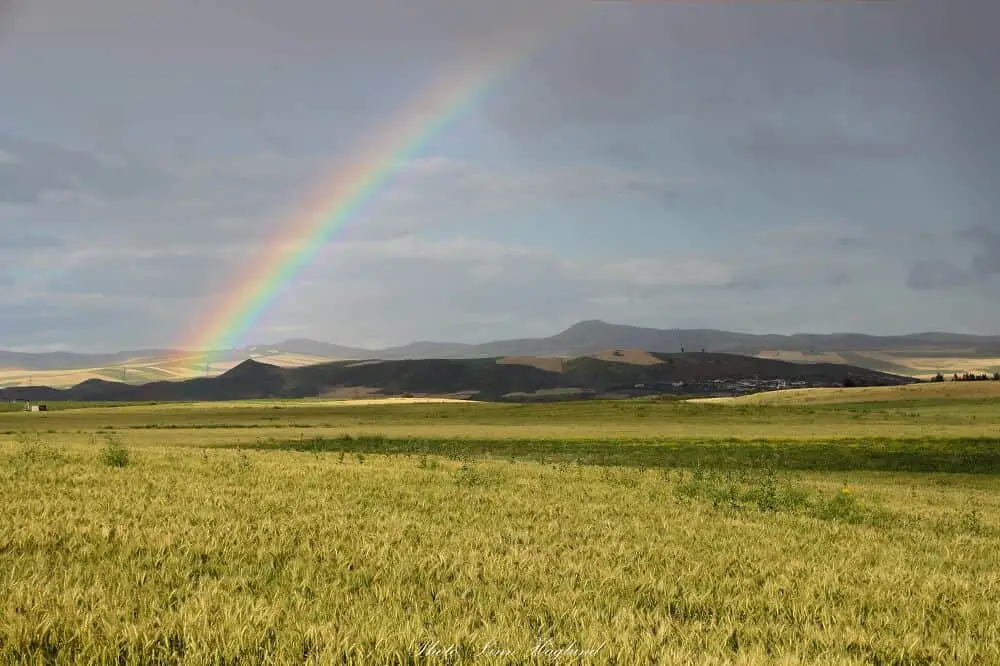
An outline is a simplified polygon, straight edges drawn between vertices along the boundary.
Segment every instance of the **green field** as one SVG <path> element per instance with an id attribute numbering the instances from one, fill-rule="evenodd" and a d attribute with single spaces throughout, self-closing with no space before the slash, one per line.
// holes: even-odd
<path id="1" fill-rule="evenodd" d="M 181 405 L 51 405 L 49 413 L 0 412 L 0 663 L 351 663 L 988 664 L 1000 659 L 1000 399 L 944 398 L 928 395 L 900 400 L 819 404 L 689 403 L 677 401 L 580 402 L 537 405 L 458 404 L 353 406 L 315 400 Z"/>

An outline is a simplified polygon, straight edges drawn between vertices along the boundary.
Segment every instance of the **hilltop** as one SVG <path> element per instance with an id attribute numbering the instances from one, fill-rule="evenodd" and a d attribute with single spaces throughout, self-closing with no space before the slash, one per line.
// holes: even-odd
<path id="1" fill-rule="evenodd" d="M 549 337 L 503 340 L 475 344 L 425 341 L 381 349 L 365 349 L 299 338 L 268 344 L 212 352 L 210 363 L 205 353 L 162 350 L 140 350 L 101 354 L 0 352 L 0 386 L 42 385 L 68 388 L 88 379 L 135 384 L 192 379 L 220 375 L 247 358 L 286 368 L 350 360 L 395 360 L 515 358 L 549 359 L 532 363 L 550 368 L 569 358 L 605 354 L 614 349 L 631 349 L 663 354 L 700 351 L 735 354 L 800 363 L 825 363 L 842 364 L 926 379 L 939 372 L 947 374 L 970 372 L 991 374 L 1000 370 L 1000 336 L 979 336 L 939 332 L 892 336 L 878 336 L 849 333 L 780 335 L 741 333 L 711 329 L 658 329 L 614 324 L 587 319 Z"/>
<path id="2" fill-rule="evenodd" d="M 249 359 L 218 376 L 171 382 L 162 381 L 136 385 L 100 380 L 88 380 L 70 388 L 24 387 L 0 389 L 0 400 L 135 401 L 218 400 L 265 398 L 400 396 L 446 396 L 484 400 L 590 397 L 622 397 L 657 394 L 704 395 L 730 395 L 789 386 L 843 386 L 845 381 L 862 387 L 911 383 L 913 379 L 842 364 L 804 364 L 732 354 L 702 352 L 666 354 L 610 349 L 598 357 L 584 356 L 561 360 L 557 366 L 538 358 L 434 359 L 411 360 L 341 361 L 287 368 Z"/>

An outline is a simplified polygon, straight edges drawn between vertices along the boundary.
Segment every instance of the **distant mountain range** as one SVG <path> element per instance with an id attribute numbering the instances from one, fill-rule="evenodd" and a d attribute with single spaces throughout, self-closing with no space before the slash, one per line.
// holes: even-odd
<path id="1" fill-rule="evenodd" d="M 482 358 L 505 356 L 575 356 L 593 354 L 611 348 L 629 348 L 661 353 L 673 353 L 683 350 L 721 352 L 753 355 L 766 350 L 778 350 L 807 352 L 872 350 L 881 349 L 904 350 L 932 350 L 948 347 L 972 348 L 978 354 L 1000 353 L 1000 336 L 982 336 L 937 332 L 892 336 L 879 336 L 851 333 L 779 335 L 775 334 L 750 334 L 711 329 L 661 329 L 612 324 L 597 320 L 580 322 L 551 337 L 504 340 L 477 344 L 437 342 L 416 342 L 408 345 L 377 350 L 366 350 L 301 339 L 289 340 L 260 348 L 289 353 L 301 353 L 347 359 Z"/>
<path id="2" fill-rule="evenodd" d="M 258 354 L 279 353 L 300 354 L 330 359 L 349 360 L 378 359 L 382 360 L 488 358 L 508 356 L 560 356 L 569 357 L 592 354 L 612 348 L 628 348 L 660 353 L 674 353 L 682 350 L 718 352 L 754 355 L 767 350 L 779 350 L 810 353 L 891 349 L 895 351 L 933 351 L 945 348 L 963 348 L 971 355 L 1000 355 L 1000 336 L 983 336 L 936 332 L 891 336 L 879 336 L 851 333 L 779 335 L 773 334 L 750 334 L 711 329 L 660 329 L 611 324 L 597 319 L 580 322 L 550 337 L 505 340 L 474 344 L 420 341 L 403 346 L 375 350 L 350 347 L 307 339 L 291 339 L 276 343 L 218 352 L 218 358 L 238 361 Z M 139 350 L 102 354 L 81 354 L 65 352 L 39 353 L 0 352 L 0 368 L 47 370 L 108 366 L 139 358 L 158 358 L 175 354 L 168 350 Z"/>

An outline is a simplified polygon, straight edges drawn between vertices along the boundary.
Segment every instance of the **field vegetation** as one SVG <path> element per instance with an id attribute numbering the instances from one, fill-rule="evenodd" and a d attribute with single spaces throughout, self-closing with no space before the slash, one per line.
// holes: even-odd
<path id="1" fill-rule="evenodd" d="M 31 369 L 15 367 L 0 367 L 0 387 L 15 386 L 47 386 L 57 388 L 67 388 L 92 379 L 137 384 L 160 381 L 176 381 L 221 374 L 235 366 L 240 361 L 228 361 L 210 360 L 201 354 L 178 354 L 173 356 L 135 358 L 117 364 L 82 368 L 44 369 Z M 281 367 L 298 367 L 333 360 L 328 358 L 292 353 L 272 353 L 262 357 L 262 361 Z"/>
<path id="2" fill-rule="evenodd" d="M 771 350 L 759 352 L 758 357 L 800 362 L 818 362 L 841 363 L 922 379 L 930 379 L 940 372 L 949 377 L 956 373 L 960 375 L 967 372 L 991 374 L 1000 370 L 1000 359 L 994 351 L 981 351 L 973 349 L 951 349 L 943 348 L 938 350 L 918 349 L 835 351 L 806 352 L 783 350 Z"/>
<path id="3" fill-rule="evenodd" d="M 537 404 L 351 404 L 320 400 L 94 406 L 52 404 L 48 413 L 0 413 L 0 663 L 300 663 L 867 664 L 1000 663 L 1000 402 L 987 396 L 899 393 L 894 401 L 865 402 L 849 391 L 834 402 L 770 404 L 762 400 L 718 404 L 650 400 Z"/>

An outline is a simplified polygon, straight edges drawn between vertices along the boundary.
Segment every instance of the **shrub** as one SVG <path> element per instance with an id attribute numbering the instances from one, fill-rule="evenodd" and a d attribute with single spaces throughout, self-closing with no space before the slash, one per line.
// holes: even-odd
<path id="1" fill-rule="evenodd" d="M 104 448 L 101 453 L 101 461 L 106 465 L 112 467 L 126 467 L 131 461 L 131 455 L 129 450 L 121 440 L 113 436 L 107 436 Z"/>

